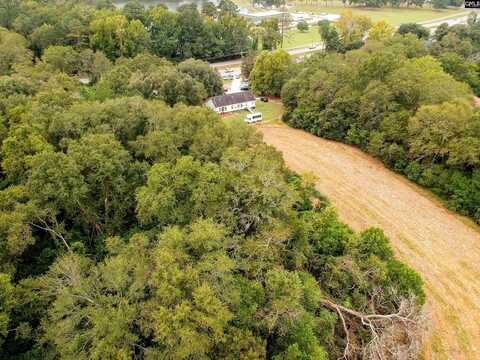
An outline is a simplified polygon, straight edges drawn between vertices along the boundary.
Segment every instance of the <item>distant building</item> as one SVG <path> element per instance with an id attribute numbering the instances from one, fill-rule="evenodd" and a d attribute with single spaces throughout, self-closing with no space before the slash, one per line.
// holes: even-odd
<path id="1" fill-rule="evenodd" d="M 274 10 L 270 10 L 266 11 L 256 12 L 251 12 L 241 13 L 241 16 L 242 15 L 249 19 L 254 23 L 259 23 L 263 20 L 272 18 L 276 18 L 281 19 L 284 14 L 287 15 L 288 13 L 280 11 Z"/>
<path id="2" fill-rule="evenodd" d="M 213 97 L 207 100 L 206 106 L 218 113 L 227 113 L 246 109 L 250 109 L 255 108 L 256 104 L 255 98 L 253 94 L 249 91 L 241 91 L 243 92 L 232 93 Z"/>
<path id="3" fill-rule="evenodd" d="M 282 11 L 282 7 L 277 10 L 273 9 L 263 11 L 251 12 L 247 9 L 242 9 L 239 14 L 251 20 L 255 24 L 261 23 L 262 20 L 274 18 L 281 19 L 285 16 L 286 19 L 292 20 L 287 22 L 287 27 L 293 25 L 294 28 L 299 21 L 304 20 L 310 24 L 317 24 L 321 20 L 327 20 L 331 22 L 336 22 L 341 16 L 337 14 L 324 13 L 318 14 L 313 13 L 297 12 Z"/>

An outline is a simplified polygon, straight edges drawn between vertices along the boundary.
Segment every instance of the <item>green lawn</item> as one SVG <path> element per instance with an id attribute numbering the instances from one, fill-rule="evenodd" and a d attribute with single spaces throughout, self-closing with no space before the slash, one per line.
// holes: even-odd
<path id="1" fill-rule="evenodd" d="M 263 116 L 263 122 L 267 122 L 278 121 L 280 120 L 283 113 L 283 106 L 280 100 L 273 100 L 269 99 L 271 100 L 267 103 L 257 100 L 256 105 L 256 111 L 261 112 Z M 226 121 L 233 120 L 241 120 L 243 121 L 245 117 L 248 113 L 248 111 L 243 111 L 237 112 L 230 114 L 222 116 Z"/>
<path id="2" fill-rule="evenodd" d="M 234 2 L 235 3 L 240 7 L 249 9 L 250 11 L 254 9 L 252 5 L 252 1 L 250 0 L 233 0 Z"/>
<path id="3" fill-rule="evenodd" d="M 356 14 L 368 16 L 374 21 L 385 20 L 394 25 L 398 25 L 407 22 L 418 22 L 444 18 L 445 17 L 453 17 L 463 13 L 468 14 L 464 9 L 455 10 L 449 9 L 444 10 L 422 9 L 390 8 L 376 9 L 372 9 L 345 7 L 319 7 L 312 5 L 299 5 L 289 11 L 295 10 L 309 12 L 326 12 L 339 14 L 346 10 L 350 10 Z M 290 48 L 305 45 L 309 45 L 313 43 L 317 44 L 321 42 L 321 38 L 318 32 L 318 27 L 315 25 L 310 27 L 307 32 L 301 32 L 296 29 L 289 30 L 285 33 L 284 48 Z"/>
<path id="4" fill-rule="evenodd" d="M 349 10 L 356 14 L 370 17 L 373 22 L 381 20 L 385 20 L 394 25 L 398 25 L 408 22 L 418 22 L 429 21 L 449 17 L 454 17 L 461 14 L 468 14 L 468 9 L 445 9 L 437 10 L 429 7 L 421 8 L 408 8 L 404 7 L 396 8 L 390 8 L 386 7 L 380 8 L 371 8 L 348 6 L 344 6 L 341 1 L 332 1 L 326 7 L 325 3 L 309 4 L 292 3 L 295 5 L 287 7 L 289 12 L 325 13 L 341 14 L 343 11 Z M 309 31 L 302 33 L 295 29 L 286 32 L 284 44 L 284 48 L 288 48 L 315 43 L 319 43 L 321 40 L 316 26 L 310 26 Z M 239 6 L 246 7 L 251 9 L 251 2 L 248 0 L 234 0 Z M 255 11 L 261 11 L 256 8 Z"/>
<path id="5" fill-rule="evenodd" d="M 316 5 L 305 5 L 299 4 L 289 8 L 289 12 L 297 12 L 320 13 L 324 12 L 329 13 L 340 14 L 346 10 L 350 10 L 355 14 L 368 16 L 375 22 L 381 20 L 385 20 L 394 25 L 399 25 L 406 22 L 418 22 L 427 21 L 463 13 L 469 13 L 464 9 L 444 9 L 438 10 L 431 8 L 407 8 L 403 7 L 397 8 L 371 8 L 343 6 L 340 2 L 334 2 L 332 6 Z"/>
<path id="6" fill-rule="evenodd" d="M 321 42 L 321 38 L 318 31 L 318 26 L 310 26 L 308 32 L 301 32 L 297 30 L 291 30 L 285 33 L 284 44 L 283 48 L 290 48 L 305 45 L 309 45 L 313 43 L 317 44 Z"/>
<path id="7" fill-rule="evenodd" d="M 340 0 L 330 1 L 325 6 L 325 2 L 317 1 L 317 4 L 302 4 L 301 2 L 287 1 L 287 12 L 330 13 L 339 14 L 350 9 L 353 13 L 370 17 L 374 21 L 385 20 L 394 25 L 399 25 L 406 22 L 418 22 L 427 21 L 450 16 L 454 16 L 461 13 L 469 13 L 468 9 L 436 9 L 426 6 L 422 8 L 417 8 L 413 7 L 409 8 L 404 7 L 394 8 L 385 7 L 379 8 L 368 8 L 356 6 L 345 6 Z M 264 11 L 261 9 L 253 9 L 251 0 L 233 0 L 237 5 L 244 8 L 248 8 L 251 11 Z"/>

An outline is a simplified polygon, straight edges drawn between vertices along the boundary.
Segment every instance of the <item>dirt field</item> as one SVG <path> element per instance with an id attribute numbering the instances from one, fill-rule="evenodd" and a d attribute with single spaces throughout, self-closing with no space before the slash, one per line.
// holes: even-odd
<path id="1" fill-rule="evenodd" d="M 274 146 L 282 152 L 288 166 L 299 173 L 310 171 L 319 177 L 317 188 L 330 199 L 337 209 L 341 219 L 357 231 L 372 226 L 381 227 L 390 238 L 397 256 L 417 270 L 425 280 L 428 297 L 427 308 L 431 321 L 429 334 L 424 353 L 425 359 L 480 359 L 480 228 L 469 221 L 447 210 L 427 192 L 384 167 L 380 162 L 352 147 L 316 137 L 305 132 L 280 125 L 263 125 L 258 127 L 264 135 L 265 142 Z"/>

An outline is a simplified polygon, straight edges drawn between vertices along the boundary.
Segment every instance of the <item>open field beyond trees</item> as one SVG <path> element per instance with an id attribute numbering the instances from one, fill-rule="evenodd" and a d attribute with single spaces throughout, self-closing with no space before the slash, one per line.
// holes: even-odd
<path id="1" fill-rule="evenodd" d="M 295 29 L 287 32 L 286 31 L 283 48 L 291 48 L 304 45 L 307 46 L 313 44 L 317 44 L 321 42 L 321 38 L 319 32 L 318 26 L 310 26 L 308 31 L 305 32 L 301 32 Z"/>
<path id="2" fill-rule="evenodd" d="M 350 146 L 316 137 L 303 131 L 280 125 L 267 124 L 258 126 L 264 137 L 265 142 L 272 145 L 282 152 L 288 167 L 300 173 L 311 172 L 318 177 L 317 189 L 329 198 L 338 211 L 341 219 L 357 231 L 373 226 L 382 228 L 390 238 L 397 256 L 418 271 L 424 280 L 427 293 L 427 310 L 431 323 L 423 355 L 425 359 L 478 359 L 480 347 L 480 271 L 477 266 L 480 255 L 480 228 L 470 221 L 447 210 L 426 191 L 384 167 L 381 162 Z"/>
<path id="3" fill-rule="evenodd" d="M 399 25 L 403 23 L 414 22 L 425 22 L 440 19 L 458 16 L 469 13 L 462 9 L 449 9 L 437 10 L 429 8 L 372 8 L 335 6 L 307 5 L 296 5 L 288 11 L 298 11 L 312 13 L 319 13 L 324 12 L 338 14 L 347 11 L 352 11 L 352 13 L 369 17 L 373 22 L 384 20 L 393 25 Z M 287 31 L 285 35 L 284 48 L 290 48 L 304 45 L 317 44 L 322 41 L 318 31 L 318 26 L 312 24 L 308 30 L 304 32 L 294 29 Z"/>
<path id="4" fill-rule="evenodd" d="M 343 12 L 348 10 L 357 15 L 361 15 L 370 17 L 372 21 L 386 20 L 393 25 L 399 25 L 408 22 L 421 22 L 454 15 L 458 14 L 465 13 L 466 9 L 435 9 L 427 7 L 423 8 L 407 7 L 392 8 L 390 7 L 372 8 L 345 6 L 340 2 L 331 2 L 332 5 L 326 6 L 320 3 L 318 5 L 312 4 L 297 4 L 287 9 L 291 12 L 326 13 L 340 14 Z"/>

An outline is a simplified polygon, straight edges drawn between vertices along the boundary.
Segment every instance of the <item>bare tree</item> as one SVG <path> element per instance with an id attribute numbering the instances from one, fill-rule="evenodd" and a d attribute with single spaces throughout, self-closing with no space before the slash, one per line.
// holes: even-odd
<path id="1" fill-rule="evenodd" d="M 333 310 L 338 314 L 344 331 L 346 344 L 343 353 L 343 359 L 354 359 L 359 358 L 375 360 L 409 360 L 417 359 L 428 323 L 423 309 L 419 307 L 413 295 L 407 298 L 393 294 L 396 304 L 397 312 L 388 314 L 376 313 L 363 313 L 343 306 L 324 298 L 320 301 L 324 306 Z M 370 334 L 371 338 L 370 342 L 359 347 L 354 330 L 358 325 L 363 326 Z M 385 298 L 377 291 L 376 298 Z"/>
<path id="2" fill-rule="evenodd" d="M 56 217 L 54 213 L 51 209 L 45 209 L 34 216 L 36 221 L 31 221 L 27 222 L 27 224 L 38 229 L 48 232 L 54 239 L 60 240 L 68 251 L 71 251 L 70 247 L 66 239 L 63 234 L 65 232 L 63 224 L 59 224 Z"/>

